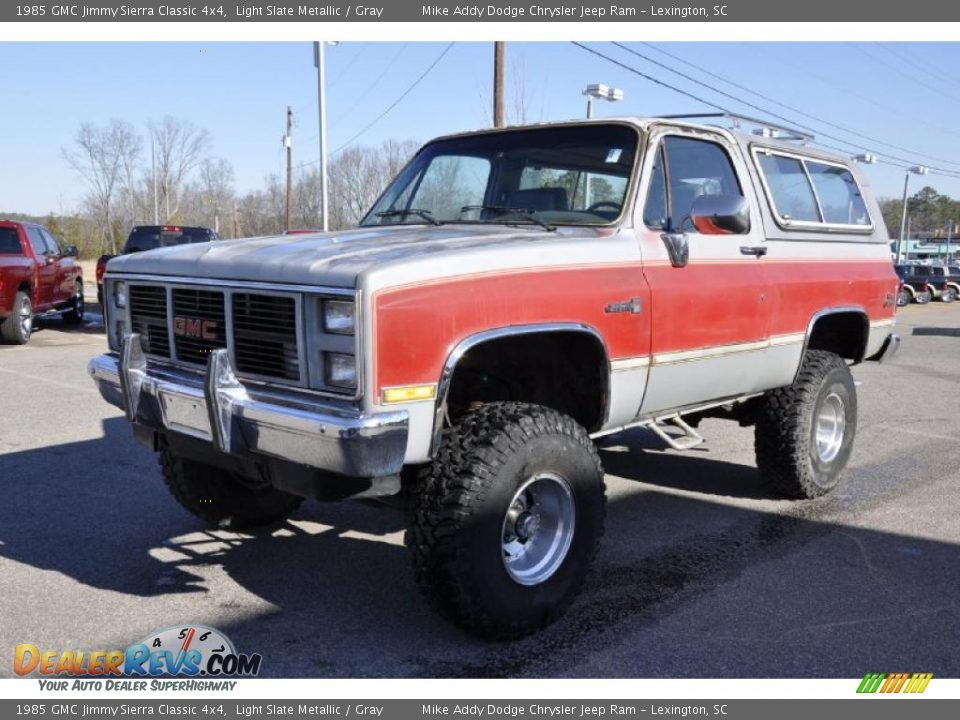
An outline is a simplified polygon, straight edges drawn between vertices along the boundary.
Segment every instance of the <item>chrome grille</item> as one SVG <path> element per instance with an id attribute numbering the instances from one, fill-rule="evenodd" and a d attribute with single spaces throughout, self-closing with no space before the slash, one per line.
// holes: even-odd
<path id="1" fill-rule="evenodd" d="M 234 354 L 237 371 L 272 377 L 299 380 L 301 376 L 297 340 L 296 303 L 291 297 L 234 292 L 232 296 Z"/>
<path id="2" fill-rule="evenodd" d="M 226 347 L 226 327 L 223 292 L 199 289 L 175 288 L 172 291 L 175 354 L 178 360 L 192 363 L 207 364 L 210 351 L 214 349 Z"/>
<path id="3" fill-rule="evenodd" d="M 135 285 L 129 288 L 129 309 L 132 332 L 139 333 L 144 352 L 168 358 L 170 354 L 166 287 Z"/>

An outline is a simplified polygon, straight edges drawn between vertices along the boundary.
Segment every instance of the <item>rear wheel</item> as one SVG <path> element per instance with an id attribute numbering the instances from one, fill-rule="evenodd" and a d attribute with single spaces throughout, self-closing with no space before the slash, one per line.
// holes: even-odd
<path id="1" fill-rule="evenodd" d="M 941 301 L 945 303 L 949 303 L 954 302 L 957 298 L 957 290 L 951 287 L 944 290 L 941 296 Z"/>
<path id="2" fill-rule="evenodd" d="M 917 292 L 914 299 L 917 304 L 926 304 L 930 302 L 932 298 L 930 291 L 924 291 L 920 292 Z"/>
<path id="3" fill-rule="evenodd" d="M 443 616 L 478 636 L 496 639 L 517 638 L 536 631 L 557 619 L 580 591 L 602 534 L 605 510 L 603 472 L 595 449 L 586 431 L 570 418 L 546 407 L 514 402 L 490 403 L 464 416 L 456 426 L 446 431 L 435 460 L 420 478 L 413 521 L 405 536 L 420 591 Z"/>
<path id="4" fill-rule="evenodd" d="M 898 307 L 903 307 L 909 304 L 912 298 L 911 294 L 906 288 L 901 288 L 898 292 L 896 302 Z"/>
<path id="5" fill-rule="evenodd" d="M 83 322 L 85 311 L 85 303 L 83 286 L 82 281 L 77 281 L 74 291 L 74 295 L 72 299 L 72 305 L 70 309 L 63 313 L 63 321 L 69 324 L 79 324 Z"/>
<path id="6" fill-rule="evenodd" d="M 18 291 L 15 296 L 11 314 L 6 319 L 0 326 L 0 334 L 6 342 L 21 345 L 26 344 L 31 337 L 33 326 L 33 315 L 32 304 L 28 295 L 22 291 Z"/>
<path id="7" fill-rule="evenodd" d="M 164 481 L 172 495 L 186 510 L 214 526 L 231 529 L 241 529 L 271 524 L 284 519 L 298 507 L 302 501 L 300 497 L 284 492 L 265 484 L 250 483 L 224 470 L 176 455 L 168 448 L 164 447 L 160 454 L 160 463 Z"/>
<path id="8" fill-rule="evenodd" d="M 808 350 L 798 377 L 791 386 L 768 392 L 763 398 L 755 428 L 755 451 L 761 480 L 781 495 L 799 499 L 819 497 L 829 492 L 837 485 L 851 453 L 857 425 L 857 397 L 852 375 L 845 361 L 834 353 L 818 350 Z"/>

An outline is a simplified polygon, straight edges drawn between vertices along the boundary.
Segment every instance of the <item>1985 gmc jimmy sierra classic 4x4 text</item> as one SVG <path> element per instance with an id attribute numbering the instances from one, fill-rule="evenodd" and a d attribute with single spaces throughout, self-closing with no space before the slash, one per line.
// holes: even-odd
<path id="1" fill-rule="evenodd" d="M 534 631 L 557 617 L 578 592 L 602 534 L 605 509 L 603 473 L 593 439 L 632 426 L 647 427 L 679 450 L 698 444 L 697 422 L 707 415 L 755 426 L 756 458 L 762 480 L 786 497 L 813 498 L 833 489 L 850 455 L 857 424 L 857 396 L 849 365 L 890 356 L 899 345 L 893 329 L 897 286 L 880 211 L 854 166 L 802 143 L 699 124 L 679 117 L 572 122 L 456 135 L 428 143 L 386 190 L 357 229 L 326 234 L 265 238 L 167 248 L 113 259 L 104 280 L 109 353 L 91 360 L 90 371 L 105 398 L 125 410 L 137 437 L 159 453 L 164 478 L 176 500 L 204 520 L 234 528 L 283 519 L 305 497 L 324 499 L 408 493 L 412 509 L 406 538 L 419 587 L 442 614 L 480 636 L 510 638 Z"/>

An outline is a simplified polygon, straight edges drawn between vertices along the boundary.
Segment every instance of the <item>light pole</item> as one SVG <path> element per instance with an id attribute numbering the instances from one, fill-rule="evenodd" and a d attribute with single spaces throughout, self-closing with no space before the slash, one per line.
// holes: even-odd
<path id="1" fill-rule="evenodd" d="M 925 175 L 930 171 L 924 166 L 915 166 L 908 169 L 905 176 L 902 206 L 901 224 L 897 250 L 897 261 L 900 262 L 902 252 L 904 263 L 908 258 L 908 253 L 904 245 L 905 241 L 905 235 L 908 211 L 908 191 L 910 174 Z"/>
<path id="2" fill-rule="evenodd" d="M 325 82 L 324 45 L 336 45 L 336 42 L 329 41 L 323 42 L 317 40 L 314 44 L 314 64 L 317 69 L 318 87 L 318 103 L 320 154 L 320 173 L 322 230 L 326 232 L 329 228 L 328 217 L 327 157 L 327 150 Z"/>
<path id="3" fill-rule="evenodd" d="M 588 119 L 593 117 L 593 103 L 594 99 L 601 99 L 613 102 L 621 101 L 624 97 L 624 90 L 610 87 L 604 84 L 590 84 L 583 89 L 582 94 L 587 97 L 587 105 L 586 116 Z"/>

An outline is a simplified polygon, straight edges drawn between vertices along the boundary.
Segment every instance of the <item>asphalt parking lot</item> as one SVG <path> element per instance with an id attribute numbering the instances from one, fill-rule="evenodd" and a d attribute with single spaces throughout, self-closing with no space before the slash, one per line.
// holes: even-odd
<path id="1" fill-rule="evenodd" d="M 705 421 L 706 446 L 679 454 L 641 430 L 605 439 L 601 453 L 608 475 L 609 506 L 605 542 L 588 587 L 562 621 L 536 637 L 507 645 L 477 641 L 438 619 L 416 595 L 402 544 L 402 514 L 395 510 L 354 503 L 305 503 L 283 527 L 257 536 L 207 530 L 168 496 L 153 455 L 133 441 L 121 413 L 102 401 L 86 374 L 86 361 L 106 347 L 96 316 L 86 328 L 68 331 L 56 321 L 45 322 L 27 347 L 0 346 L 0 677 L 12 676 L 13 645 L 28 641 L 49 650 L 122 648 L 162 628 L 188 623 L 211 625 L 231 637 L 239 651 L 263 653 L 263 675 L 278 677 L 861 677 L 867 672 L 928 672 L 960 678 L 960 445 L 960 304 L 905 307 L 898 317 L 904 347 L 891 364 L 858 366 L 861 426 L 846 480 L 832 497 L 810 503 L 773 500 L 760 485 L 753 463 L 752 430 L 719 421 Z"/>

